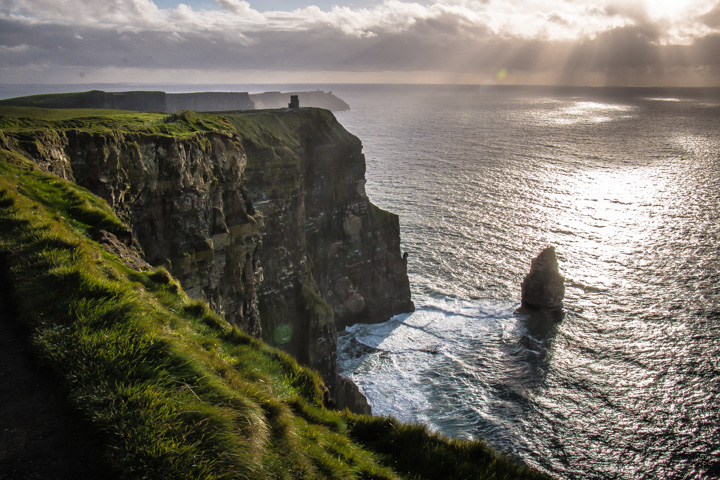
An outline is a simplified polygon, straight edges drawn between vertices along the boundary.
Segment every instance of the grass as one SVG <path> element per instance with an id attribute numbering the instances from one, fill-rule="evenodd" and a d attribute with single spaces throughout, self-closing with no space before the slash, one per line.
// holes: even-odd
<path id="1" fill-rule="evenodd" d="M 225 120 L 234 127 L 244 141 L 260 151 L 279 147 L 299 149 L 303 141 L 311 140 L 316 132 L 320 131 L 329 136 L 345 137 L 350 135 L 336 120 L 332 113 L 327 110 L 311 108 L 297 110 L 262 110 L 222 115 Z"/>
<path id="2" fill-rule="evenodd" d="M 256 479 L 543 478 L 539 473 L 527 470 L 480 443 L 452 441 L 427 432 L 423 427 L 403 425 L 393 419 L 368 417 L 327 410 L 324 405 L 326 390 L 317 373 L 299 365 L 293 358 L 236 329 L 210 310 L 205 303 L 187 298 L 179 284 L 163 269 L 133 270 L 93 240 L 101 228 L 122 236 L 130 231 L 103 202 L 84 189 L 42 171 L 19 153 L 0 149 L 0 253 L 8 259 L 10 282 L 19 320 L 28 332 L 33 354 L 61 381 L 70 403 L 104 439 L 103 448 L 108 463 L 124 479 Z M 58 128 L 71 122 L 84 128 L 111 131 L 117 119 L 145 114 L 109 113 L 107 119 L 94 123 L 105 114 L 98 111 L 74 117 L 58 113 L 37 120 Z M 222 118 L 185 113 L 178 121 L 185 122 L 185 132 L 200 127 L 242 136 Z M 253 124 L 250 117 L 245 128 L 271 128 Z M 7 124 L 26 115 L 0 119 Z"/>
<path id="3" fill-rule="evenodd" d="M 51 131 L 60 132 L 71 130 L 82 132 L 103 134 L 132 133 L 186 138 L 198 134 L 205 134 L 209 132 L 231 135 L 235 134 L 234 128 L 224 119 L 215 115 L 198 113 L 191 111 L 181 111 L 174 114 L 146 113 L 117 110 L 83 109 L 53 109 L 28 106 L 10 106 L 0 105 L 0 129 L 10 136 L 30 138 L 41 132 Z"/>
<path id="4" fill-rule="evenodd" d="M 242 333 L 215 314 L 204 303 L 188 299 L 177 282 L 163 270 L 132 271 L 90 239 L 95 225 L 89 225 L 87 212 L 72 208 L 79 196 L 86 200 L 92 218 L 110 215 L 109 208 L 78 187 L 44 173 L 16 154 L 2 151 L 0 162 L 0 248 L 10 258 L 10 275 L 21 321 L 31 332 L 35 354 L 61 378 L 75 407 L 108 439 L 106 451 L 110 462 L 128 478 L 314 478 L 329 472 L 336 478 L 361 478 L 371 470 L 381 478 L 398 478 L 389 470 L 378 465 L 371 454 L 338 433 L 340 416 L 322 408 L 324 387 L 316 373 L 298 365 L 292 358 Z M 354 461 L 353 465 L 336 459 L 337 452 Z M 309 438 L 320 439 L 325 448 Z M 305 445 L 316 444 L 306 452 Z"/>

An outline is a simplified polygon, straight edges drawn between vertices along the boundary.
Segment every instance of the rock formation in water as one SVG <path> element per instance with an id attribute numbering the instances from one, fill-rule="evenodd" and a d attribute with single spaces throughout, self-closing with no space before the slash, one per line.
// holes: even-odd
<path id="1" fill-rule="evenodd" d="M 254 104 L 256 109 L 268 109 L 285 108 L 288 104 L 290 96 L 297 95 L 301 106 L 306 107 L 310 107 L 323 108 L 332 111 L 345 111 L 351 109 L 347 103 L 330 92 L 319 91 L 295 92 L 267 92 L 249 95 Z"/>
<path id="2" fill-rule="evenodd" d="M 405 263 L 400 253 L 398 217 L 372 205 L 364 192 L 365 163 L 360 140 L 347 132 L 327 110 L 301 109 L 290 111 L 260 112 L 225 116 L 232 126 L 222 121 L 207 129 L 208 118 L 189 112 L 167 119 L 169 129 L 175 121 L 200 127 L 193 135 L 172 135 L 117 129 L 76 128 L 73 124 L 0 139 L 1 147 L 21 151 L 48 172 L 76 182 L 104 199 L 132 228 L 133 239 L 119 239 L 140 246 L 149 264 L 165 266 L 191 297 L 205 298 L 213 309 L 246 331 L 288 351 L 304 363 L 318 370 L 340 406 L 362 405 L 361 395 L 338 379 L 336 361 L 337 327 L 363 322 L 379 322 L 413 309 Z"/>
<path id="3" fill-rule="evenodd" d="M 520 311 L 525 313 L 538 311 L 543 312 L 562 314 L 565 289 L 564 284 L 564 278 L 559 272 L 558 263 L 554 246 L 550 246 L 544 249 L 537 257 L 532 260 L 530 271 L 521 284 L 522 296 Z"/>

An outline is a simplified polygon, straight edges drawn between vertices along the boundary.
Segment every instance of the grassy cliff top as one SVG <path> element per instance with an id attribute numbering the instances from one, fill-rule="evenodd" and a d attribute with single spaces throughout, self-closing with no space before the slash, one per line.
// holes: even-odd
<path id="1" fill-rule="evenodd" d="M 220 114 L 202 113 L 191 111 L 181 111 L 174 114 L 149 113 L 119 110 L 87 109 L 57 109 L 28 106 L 13 106 L 0 104 L 0 130 L 10 134 L 30 134 L 43 130 L 53 130 L 58 131 L 75 130 L 93 133 L 113 133 L 117 132 L 180 137 L 207 133 L 238 134 L 243 138 L 258 142 L 263 137 L 278 145 L 298 146 L 299 135 L 307 136 L 318 130 L 340 125 L 330 111 L 316 108 L 261 110 L 237 112 L 224 112 Z M 350 135 L 344 128 L 336 129 L 339 134 Z"/>
<path id="2" fill-rule="evenodd" d="M 79 186 L 40 171 L 34 163 L 17 152 L 0 149 L 0 250 L 16 313 L 14 321 L 23 326 L 34 357 L 58 380 L 71 405 L 101 438 L 104 459 L 120 478 L 135 479 L 286 479 L 333 478 L 420 479 L 545 478 L 541 474 L 521 467 L 479 442 L 456 441 L 428 433 L 424 427 L 404 425 L 389 418 L 359 416 L 325 409 L 323 401 L 325 389 L 317 374 L 297 364 L 291 357 L 245 334 L 208 309 L 205 303 L 187 298 L 178 282 L 162 269 L 134 270 L 120 257 L 103 248 L 97 239 L 107 231 L 122 239 L 130 231 L 101 200 Z M 0 129 L 82 128 L 97 132 L 112 132 L 117 125 L 141 129 L 148 114 L 112 111 L 68 112 L 1 109 Z M 236 133 L 236 129 L 220 117 L 187 113 L 179 121 L 185 130 Z M 267 117 L 245 117 L 243 129 L 269 128 Z M 272 120 L 292 122 L 301 121 L 291 116 Z"/>
<path id="3" fill-rule="evenodd" d="M 26 106 L 14 106 L 0 105 L 0 130 L 14 134 L 25 134 L 43 130 L 75 130 L 93 133 L 113 133 L 119 131 L 127 133 L 180 137 L 185 137 L 197 134 L 214 132 L 229 135 L 235 132 L 234 128 L 225 120 L 216 115 L 198 113 L 191 111 L 182 111 L 174 114 L 146 113 L 118 110 L 82 109 L 55 109 Z"/>

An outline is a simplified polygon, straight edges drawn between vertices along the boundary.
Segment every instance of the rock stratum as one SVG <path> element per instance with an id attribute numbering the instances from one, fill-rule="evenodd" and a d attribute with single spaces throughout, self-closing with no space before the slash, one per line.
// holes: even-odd
<path id="1" fill-rule="evenodd" d="M 301 109 L 290 111 L 263 111 L 217 117 L 182 113 L 153 126 L 158 133 L 109 128 L 79 128 L 59 122 L 53 127 L 19 135 L 9 132 L 1 138 L 5 148 L 21 152 L 48 172 L 74 182 L 103 198 L 132 229 L 132 240 L 144 253 L 144 259 L 153 266 L 164 266 L 181 284 L 190 297 L 205 299 L 213 310 L 245 331 L 291 353 L 299 361 L 319 371 L 333 396 L 350 389 L 339 389 L 336 361 L 337 329 L 354 323 L 383 322 L 393 315 L 413 310 L 405 262 L 401 256 L 398 217 L 373 205 L 365 193 L 365 163 L 360 140 L 346 131 L 327 110 Z M 193 135 L 166 135 L 179 124 L 194 126 Z M 337 398 L 339 405 L 355 405 L 354 400 Z"/>

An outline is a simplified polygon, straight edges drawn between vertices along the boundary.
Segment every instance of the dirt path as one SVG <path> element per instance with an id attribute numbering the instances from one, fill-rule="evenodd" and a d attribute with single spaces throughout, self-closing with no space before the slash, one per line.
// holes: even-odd
<path id="1" fill-rule="evenodd" d="M 6 278 L 7 264 L 0 255 L 0 480 L 60 480 L 111 479 L 118 478 L 106 466 L 99 451 L 97 438 L 86 428 L 83 420 L 66 405 L 61 391 L 57 387 L 48 372 L 34 363 L 25 343 L 26 336 L 16 323 Z"/>

